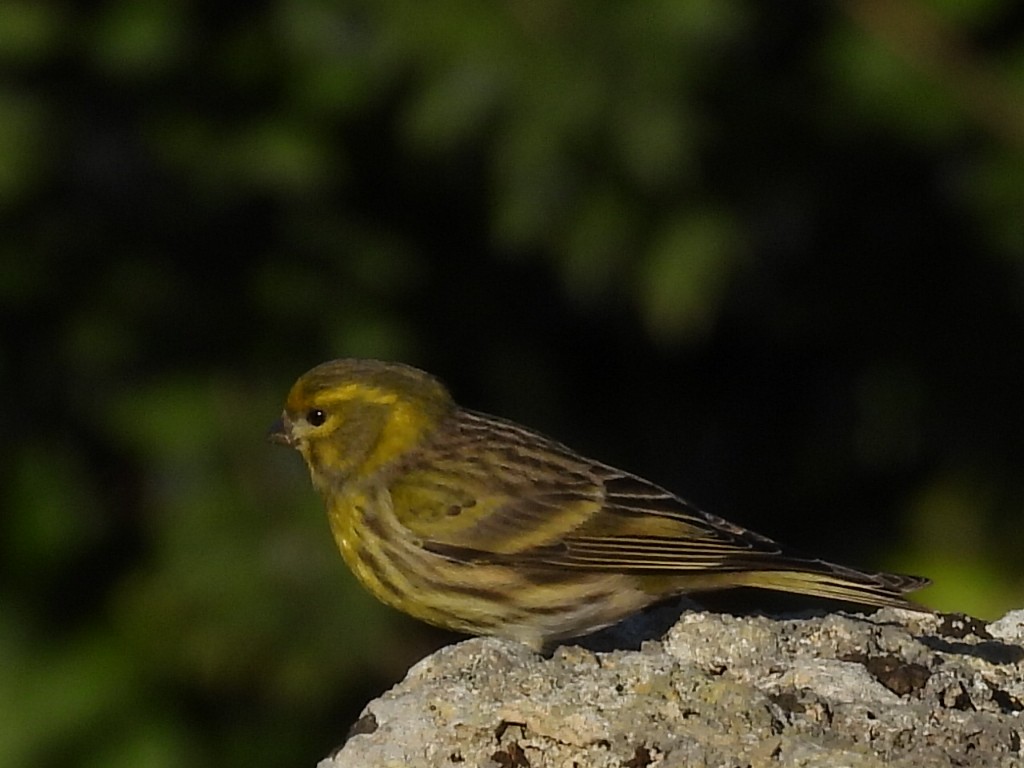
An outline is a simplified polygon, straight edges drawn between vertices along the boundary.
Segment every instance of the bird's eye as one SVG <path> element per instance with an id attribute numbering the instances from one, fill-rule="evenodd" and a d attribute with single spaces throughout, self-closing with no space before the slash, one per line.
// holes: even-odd
<path id="1" fill-rule="evenodd" d="M 311 409 L 306 415 L 306 421 L 314 427 L 318 427 L 324 424 L 327 418 L 326 414 L 323 410 L 317 409 Z"/>

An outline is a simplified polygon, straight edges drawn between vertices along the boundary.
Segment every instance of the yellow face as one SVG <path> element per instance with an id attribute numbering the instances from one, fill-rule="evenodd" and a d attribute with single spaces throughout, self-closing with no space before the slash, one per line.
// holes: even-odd
<path id="1" fill-rule="evenodd" d="M 304 374 L 290 390 L 281 419 L 271 428 L 270 439 L 297 449 L 309 466 L 314 482 L 322 491 L 340 488 L 353 476 L 370 477 L 377 469 L 416 446 L 423 435 L 454 407 L 447 392 L 435 379 L 415 369 L 393 364 L 340 360 L 321 365 Z"/>

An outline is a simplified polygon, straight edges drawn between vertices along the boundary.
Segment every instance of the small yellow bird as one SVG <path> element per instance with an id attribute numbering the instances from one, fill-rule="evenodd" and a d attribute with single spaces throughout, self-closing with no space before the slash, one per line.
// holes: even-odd
<path id="1" fill-rule="evenodd" d="M 536 649 L 608 626 L 648 605 L 680 593 L 736 587 L 754 587 L 826 597 L 870 606 L 893 606 L 924 610 L 901 595 L 927 585 L 928 579 L 884 573 L 869 573 L 788 552 L 772 540 L 703 511 L 651 482 L 580 455 L 564 445 L 510 421 L 460 408 L 437 378 L 404 364 L 343 358 L 322 364 L 303 375 L 290 390 L 281 419 L 271 428 L 270 439 L 297 448 L 310 469 L 313 484 L 323 494 L 333 535 L 348 566 L 372 594 L 388 605 L 437 626 L 466 633 L 518 639 Z"/>

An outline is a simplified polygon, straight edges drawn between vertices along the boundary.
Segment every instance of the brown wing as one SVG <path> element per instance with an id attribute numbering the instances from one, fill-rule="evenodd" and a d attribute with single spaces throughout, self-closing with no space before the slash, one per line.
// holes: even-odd
<path id="1" fill-rule="evenodd" d="M 509 422 L 470 412 L 460 412 L 432 447 L 425 448 L 416 466 L 408 467 L 391 489 L 400 521 L 420 538 L 424 548 L 462 561 L 515 563 L 524 566 L 686 577 L 715 586 L 714 574 L 731 575 L 720 586 L 745 582 L 735 574 L 777 572 L 761 586 L 818 594 L 838 590 L 838 597 L 880 603 L 900 602 L 887 598 L 926 585 L 928 580 L 889 574 L 870 574 L 787 552 L 775 541 L 705 512 L 646 480 L 586 459 L 562 445 Z M 783 572 L 808 574 L 814 578 L 782 577 Z"/>
<path id="2" fill-rule="evenodd" d="M 568 449 L 509 422 L 463 410 L 446 423 L 430 444 L 424 446 L 405 464 L 398 468 L 389 486 L 396 517 L 429 548 L 450 547 L 453 553 L 459 549 L 466 559 L 483 560 L 496 556 L 529 558 L 555 545 L 599 514 L 604 504 L 604 488 L 594 477 L 590 465 Z"/>

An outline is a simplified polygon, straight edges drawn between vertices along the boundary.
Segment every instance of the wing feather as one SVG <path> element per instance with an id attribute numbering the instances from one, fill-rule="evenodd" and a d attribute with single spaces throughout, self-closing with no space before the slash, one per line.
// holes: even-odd
<path id="1" fill-rule="evenodd" d="M 403 466 L 390 487 L 396 515 L 429 551 L 465 561 L 505 563 L 533 567 L 660 575 L 764 573 L 791 571 L 825 575 L 836 580 L 861 585 L 867 592 L 903 592 L 923 586 L 923 580 L 887 574 L 869 574 L 786 551 L 775 541 L 699 509 L 666 490 L 639 477 L 584 458 L 563 445 L 502 419 L 459 410 L 432 445 L 423 446 L 412 465 Z"/>

